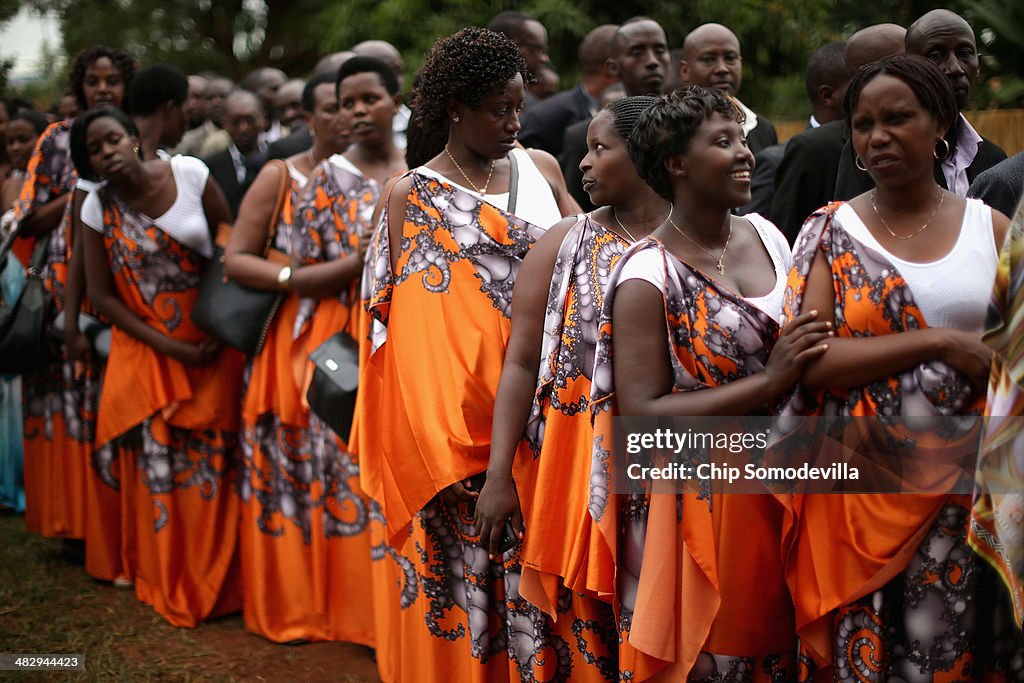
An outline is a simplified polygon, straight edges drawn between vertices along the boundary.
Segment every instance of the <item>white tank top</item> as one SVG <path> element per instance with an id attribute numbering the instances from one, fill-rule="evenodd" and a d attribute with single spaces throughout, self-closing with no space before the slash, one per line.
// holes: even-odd
<path id="1" fill-rule="evenodd" d="M 880 244 L 854 210 L 847 203 L 840 207 L 836 215 L 844 229 L 860 242 L 883 255 L 895 265 L 907 283 L 929 327 L 942 327 L 978 332 L 982 331 L 998 265 L 998 255 L 993 232 L 991 209 L 979 199 L 967 199 L 963 222 L 956 243 L 946 255 L 935 261 L 924 263 L 909 262 L 894 256 Z"/>
<path id="2" fill-rule="evenodd" d="M 517 198 L 514 215 L 531 224 L 547 229 L 562 219 L 561 214 L 549 183 L 525 150 L 515 148 L 509 153 L 516 156 L 518 171 Z M 416 172 L 444 181 L 480 198 L 496 207 L 508 211 L 509 192 L 483 195 L 425 166 L 420 166 Z"/>

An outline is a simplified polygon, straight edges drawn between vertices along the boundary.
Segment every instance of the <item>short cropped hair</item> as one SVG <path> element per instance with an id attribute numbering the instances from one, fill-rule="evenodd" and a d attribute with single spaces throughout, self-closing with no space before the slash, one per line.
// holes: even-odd
<path id="1" fill-rule="evenodd" d="M 184 103 L 188 95 L 188 78 L 179 68 L 166 64 L 156 64 L 141 69 L 134 77 L 128 100 L 128 111 L 134 116 L 147 116 L 152 114 L 168 101 L 179 105 Z"/>
<path id="2" fill-rule="evenodd" d="M 315 91 L 320 85 L 329 84 L 336 87 L 336 74 L 329 72 L 319 73 L 308 80 L 304 86 L 301 97 L 301 102 L 303 109 L 307 112 L 312 113 L 315 105 Z"/>
<path id="3" fill-rule="evenodd" d="M 347 77 L 361 73 L 377 73 L 389 95 L 396 95 L 399 91 L 398 80 L 394 70 L 384 62 L 375 58 L 363 56 L 355 56 L 345 61 L 338 70 L 335 84 L 336 94 L 340 89 L 341 82 Z"/>
<path id="4" fill-rule="evenodd" d="M 826 85 L 836 89 L 849 81 L 850 76 L 846 68 L 844 56 L 846 42 L 838 41 L 826 44 L 813 53 L 809 60 L 805 73 L 805 88 L 811 103 L 817 103 L 819 86 Z"/>
<path id="5" fill-rule="evenodd" d="M 665 162 L 670 157 L 685 153 L 698 128 L 715 113 L 743 124 L 744 115 L 729 97 L 721 91 L 700 86 L 685 86 L 669 94 L 661 96 L 649 107 L 642 112 L 628 140 L 628 151 L 638 173 L 657 194 L 670 201 L 674 200 L 672 188 Z"/>
<path id="6" fill-rule="evenodd" d="M 853 115 L 864 87 L 878 76 L 887 75 L 894 77 L 906 83 L 915 94 L 922 107 L 952 129 L 960 114 L 954 93 L 948 79 L 936 65 L 921 56 L 909 54 L 901 54 L 888 57 L 861 67 L 850 81 L 844 102 L 844 113 L 847 129 L 851 129 Z M 955 136 L 947 136 L 952 152 L 955 148 Z"/>

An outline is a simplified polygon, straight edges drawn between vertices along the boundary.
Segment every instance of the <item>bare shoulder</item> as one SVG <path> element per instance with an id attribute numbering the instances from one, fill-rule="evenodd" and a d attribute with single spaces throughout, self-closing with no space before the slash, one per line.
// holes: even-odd
<path id="1" fill-rule="evenodd" d="M 531 159 L 546 177 L 551 173 L 557 174 L 561 178 L 561 169 L 556 159 L 550 153 L 539 149 L 532 148 L 525 150 Z"/>
<path id="2" fill-rule="evenodd" d="M 1011 225 L 1011 220 L 999 210 L 993 208 L 991 209 L 993 231 L 993 235 L 997 250 L 1000 250 L 1005 241 Z"/>

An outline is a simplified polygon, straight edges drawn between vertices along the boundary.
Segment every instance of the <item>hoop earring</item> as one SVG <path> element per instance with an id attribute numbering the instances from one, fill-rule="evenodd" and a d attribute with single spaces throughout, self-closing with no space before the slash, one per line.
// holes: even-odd
<path id="1" fill-rule="evenodd" d="M 948 140 L 944 138 L 939 138 L 936 144 L 936 149 L 933 149 L 933 155 L 936 160 L 942 162 L 946 161 L 949 157 L 951 153 L 951 146 Z M 937 152 L 937 148 L 938 142 L 943 143 L 945 148 L 944 154 L 940 156 Z"/>
<path id="2" fill-rule="evenodd" d="M 868 171 L 867 167 L 863 163 L 862 159 L 857 155 L 855 155 L 855 166 L 861 171 L 867 173 Z"/>

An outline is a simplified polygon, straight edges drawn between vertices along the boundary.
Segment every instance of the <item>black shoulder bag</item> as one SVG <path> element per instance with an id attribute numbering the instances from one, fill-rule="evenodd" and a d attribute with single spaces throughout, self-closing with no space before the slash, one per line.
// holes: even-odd
<path id="1" fill-rule="evenodd" d="M 312 412 L 347 443 L 352 426 L 359 379 L 359 345 L 350 332 L 354 311 L 344 329 L 330 337 L 309 355 L 315 369 L 306 398 Z"/>
<path id="2" fill-rule="evenodd" d="M 33 250 L 23 290 L 16 301 L 6 301 L 0 296 L 0 374 L 20 374 L 37 370 L 47 365 L 54 355 L 49 333 L 52 298 L 45 288 L 42 275 L 51 234 L 38 238 Z M 4 263 L 17 234 L 16 230 L 0 248 L 0 263 Z"/>
<path id="3" fill-rule="evenodd" d="M 224 272 L 225 249 L 232 230 L 231 226 L 223 224 L 218 228 L 213 255 L 203 271 L 199 294 L 191 311 L 191 319 L 199 328 L 221 342 L 249 354 L 259 354 L 275 314 L 284 297 L 285 292 L 249 288 L 229 279 Z M 291 258 L 272 247 L 281 213 L 290 186 L 288 166 L 280 160 L 270 162 L 279 165 L 280 181 L 276 205 L 267 230 L 267 237 L 262 255 L 269 260 L 288 265 Z"/>

